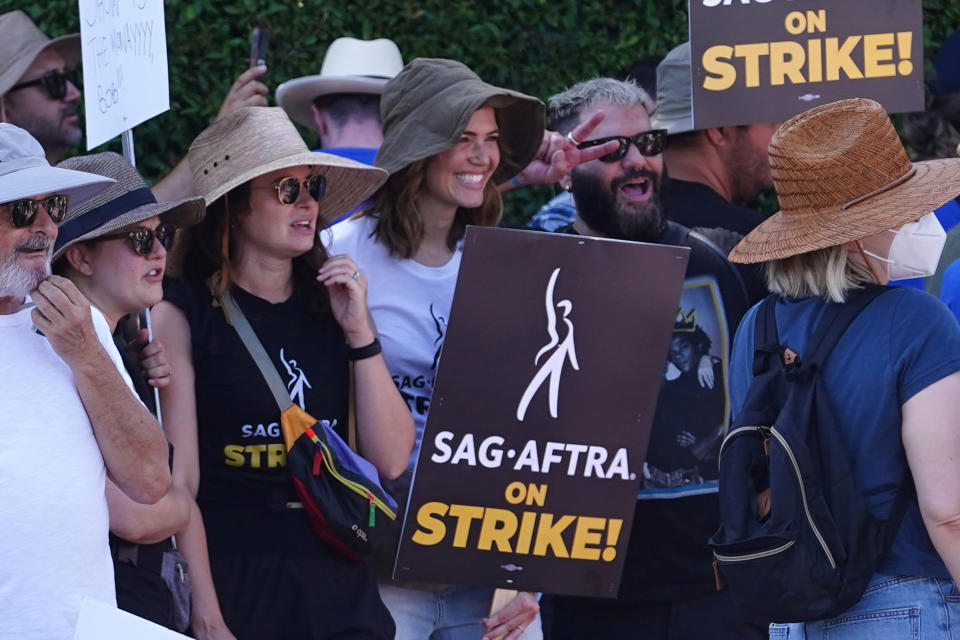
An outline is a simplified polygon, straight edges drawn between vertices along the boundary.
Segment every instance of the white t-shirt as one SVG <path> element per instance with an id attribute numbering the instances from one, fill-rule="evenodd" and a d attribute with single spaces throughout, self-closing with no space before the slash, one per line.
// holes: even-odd
<path id="1" fill-rule="evenodd" d="M 28 307 L 0 318 L 0 529 L 4 533 L 0 549 L 0 638 L 68 640 L 72 639 L 81 598 L 85 595 L 105 603 L 115 604 L 113 567 L 108 545 L 109 520 L 105 495 L 105 469 L 99 448 L 70 371 L 45 338 L 35 332 Z M 122 372 L 122 363 L 103 315 L 93 308 L 92 317 L 98 337 Z"/>
<path id="2" fill-rule="evenodd" d="M 368 305 L 377 327 L 385 361 L 394 381 L 411 411 L 416 425 L 416 442 L 410 461 L 410 468 L 414 467 L 420 447 L 441 347 L 445 336 L 462 253 L 459 246 L 449 262 L 441 267 L 428 267 L 413 260 L 390 256 L 385 246 L 371 236 L 375 221 L 371 216 L 341 222 L 331 228 L 333 240 L 329 249 L 331 255 L 348 254 L 368 280 Z"/>

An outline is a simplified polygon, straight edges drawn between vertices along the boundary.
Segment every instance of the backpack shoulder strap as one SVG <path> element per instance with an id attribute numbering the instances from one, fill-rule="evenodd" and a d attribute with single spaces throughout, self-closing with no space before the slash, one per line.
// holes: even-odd
<path id="1" fill-rule="evenodd" d="M 759 305 L 754 320 L 754 348 L 753 371 L 754 378 L 767 370 L 770 364 L 770 355 L 779 352 L 779 338 L 776 324 L 775 307 L 779 297 L 775 294 L 769 294 Z"/>
<path id="2" fill-rule="evenodd" d="M 873 285 L 850 293 L 846 302 L 842 304 L 830 303 L 827 309 L 807 347 L 805 359 L 806 363 L 815 363 L 821 366 L 854 319 L 875 299 L 893 287 Z"/>
<path id="3" fill-rule="evenodd" d="M 284 384 L 261 342 L 233 297 L 228 288 L 219 301 L 227 313 L 227 319 L 234 328 L 245 347 L 259 369 L 273 396 L 281 413 L 293 403 Z"/>

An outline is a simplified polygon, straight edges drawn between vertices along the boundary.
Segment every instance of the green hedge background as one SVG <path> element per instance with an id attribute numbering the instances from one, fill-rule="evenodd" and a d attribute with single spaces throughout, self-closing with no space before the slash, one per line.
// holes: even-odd
<path id="1" fill-rule="evenodd" d="M 455 58 L 467 64 L 487 81 L 545 98 L 579 80 L 599 75 L 622 76 L 635 62 L 651 56 L 659 57 L 687 38 L 687 0 L 479 0 L 369 0 L 336 4 L 315 0 L 166 0 L 166 24 L 170 77 L 171 110 L 134 129 L 139 170 L 152 183 L 183 157 L 193 137 L 209 124 L 231 83 L 247 64 L 250 31 L 255 25 L 270 28 L 267 83 L 272 89 L 289 78 L 318 73 L 327 44 L 342 34 L 362 38 L 390 37 L 397 42 L 406 61 L 419 56 Z M 0 13 L 19 7 L 27 11 L 49 36 L 79 32 L 77 0 L 16 1 L 0 0 Z M 926 57 L 928 66 L 941 41 L 960 26 L 960 0 L 923 0 Z M 524 222 L 554 191 L 549 187 L 508 194 L 506 216 L 512 222 Z M 103 147 L 119 151 L 119 141 Z M 305 132 L 308 145 L 316 142 Z"/>

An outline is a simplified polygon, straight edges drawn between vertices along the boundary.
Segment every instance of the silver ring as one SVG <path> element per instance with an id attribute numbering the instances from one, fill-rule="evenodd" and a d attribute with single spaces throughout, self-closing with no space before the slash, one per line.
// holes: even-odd
<path id="1" fill-rule="evenodd" d="M 571 132 L 568 132 L 567 136 L 566 136 L 568 141 L 575 146 L 578 146 L 583 143 L 576 140 L 573 135 L 571 130 Z"/>
<path id="2" fill-rule="evenodd" d="M 361 275 L 359 271 L 355 271 L 352 275 L 352 278 L 355 280 L 359 280 L 360 276 Z"/>

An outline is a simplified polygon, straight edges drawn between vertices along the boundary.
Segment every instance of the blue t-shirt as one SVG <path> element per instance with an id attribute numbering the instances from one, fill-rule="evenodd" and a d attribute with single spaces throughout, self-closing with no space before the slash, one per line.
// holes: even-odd
<path id="1" fill-rule="evenodd" d="M 940 294 L 940 298 L 948 307 L 960 323 L 960 258 L 951 263 L 945 270 L 941 281 Z"/>
<path id="2" fill-rule="evenodd" d="M 932 295 L 910 288 L 897 288 L 880 296 L 853 321 L 829 357 L 821 374 L 844 446 L 851 460 L 856 478 L 869 510 L 877 517 L 885 517 L 893 503 L 898 486 L 907 468 L 901 437 L 901 406 L 914 394 L 960 369 L 960 327 L 945 306 Z M 915 500 L 909 505 L 893 546 L 878 571 L 885 575 L 950 576 L 931 543 Z M 822 298 L 814 297 L 779 301 L 775 309 L 780 342 L 803 356 L 808 339 L 815 330 L 827 304 Z M 734 339 L 730 376 L 731 405 L 735 416 L 739 414 L 752 378 L 754 323 L 757 312 L 756 305 L 744 316 Z"/>

